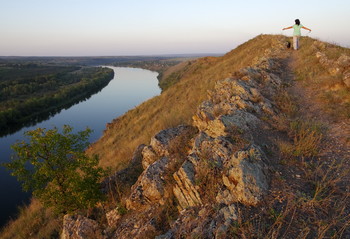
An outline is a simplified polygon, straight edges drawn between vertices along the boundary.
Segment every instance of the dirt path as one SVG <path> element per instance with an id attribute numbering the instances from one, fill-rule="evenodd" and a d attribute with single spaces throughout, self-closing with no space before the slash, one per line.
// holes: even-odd
<path id="1" fill-rule="evenodd" d="M 299 107 L 301 115 L 308 119 L 321 123 L 326 128 L 325 132 L 325 136 L 318 159 L 319 161 L 331 163 L 335 160 L 340 163 L 343 161 L 346 168 L 350 169 L 350 119 L 339 119 L 329 113 L 326 112 L 322 106 L 322 102 L 321 102 L 315 98 L 316 93 L 314 89 L 301 81 L 293 81 L 293 84 L 289 91 L 295 98 Z M 293 52 L 290 58 L 289 64 L 289 68 L 293 70 L 293 62 L 297 53 Z M 348 185 L 350 181 L 350 174 L 348 173 L 344 178 L 343 182 Z"/>

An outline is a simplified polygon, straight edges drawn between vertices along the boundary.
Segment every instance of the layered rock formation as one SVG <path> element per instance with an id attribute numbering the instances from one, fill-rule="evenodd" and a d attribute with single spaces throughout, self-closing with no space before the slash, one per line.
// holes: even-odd
<path id="1" fill-rule="evenodd" d="M 239 77 L 228 78 L 217 82 L 215 88 L 209 94 L 209 98 L 199 106 L 197 113 L 193 117 L 193 125 L 183 125 L 161 131 L 151 139 L 150 144 L 138 149 L 143 171 L 131 188 L 131 192 L 126 201 L 127 214 L 121 216 L 115 208 L 107 213 L 108 225 L 102 235 L 106 238 L 178 238 L 190 235 L 202 238 L 225 238 L 230 229 L 230 225 L 237 219 L 237 211 L 239 206 L 253 207 L 259 204 L 269 189 L 269 160 L 265 153 L 266 145 L 259 139 L 259 132 L 268 126 L 264 119 L 268 118 L 272 119 L 276 117 L 276 111 L 271 99 L 284 81 L 278 76 L 280 65 L 280 59 L 273 58 L 283 50 L 284 46 L 282 42 L 274 48 L 268 50 L 263 58 L 257 59 L 253 65 L 238 72 Z M 74 238 L 65 235 L 75 235 L 78 227 L 74 226 L 65 226 L 64 238 Z M 65 220 L 65 224 L 74 225 L 78 224 L 79 217 L 75 219 Z M 171 210 L 174 218 L 166 222 Z"/>

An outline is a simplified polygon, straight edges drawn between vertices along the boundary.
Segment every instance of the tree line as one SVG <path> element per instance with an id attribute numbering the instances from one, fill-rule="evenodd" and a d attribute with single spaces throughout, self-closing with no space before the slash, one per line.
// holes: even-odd
<path id="1" fill-rule="evenodd" d="M 33 64 L 2 64 L 0 67 L 0 134 L 5 135 L 14 127 L 30 122 L 39 115 L 56 111 L 83 99 L 100 90 L 107 85 L 114 75 L 113 70 L 107 68 L 97 67 L 63 66 L 52 66 Z"/>

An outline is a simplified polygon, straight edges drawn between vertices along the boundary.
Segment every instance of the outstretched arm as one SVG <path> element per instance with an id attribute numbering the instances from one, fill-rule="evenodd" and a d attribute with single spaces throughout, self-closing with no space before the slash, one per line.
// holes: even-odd
<path id="1" fill-rule="evenodd" d="M 285 30 L 293 28 L 293 26 L 288 27 L 284 28 L 281 30 Z"/>
<path id="2" fill-rule="evenodd" d="M 309 30 L 311 33 L 311 29 L 308 28 L 303 26 L 302 28 L 306 30 Z"/>

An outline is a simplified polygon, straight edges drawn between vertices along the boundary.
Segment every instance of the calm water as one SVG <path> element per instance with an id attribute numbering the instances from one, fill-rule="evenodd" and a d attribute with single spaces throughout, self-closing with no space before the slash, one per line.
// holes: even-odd
<path id="1" fill-rule="evenodd" d="M 104 89 L 87 100 L 79 103 L 66 110 L 64 110 L 47 120 L 30 127 L 24 128 L 13 134 L 0 138 L 0 162 L 8 162 L 12 153 L 10 147 L 13 143 L 23 138 L 23 132 L 40 127 L 49 129 L 55 126 L 59 128 L 66 124 L 70 125 L 77 131 L 83 130 L 88 127 L 94 130 L 90 138 L 90 142 L 94 142 L 101 137 L 107 123 L 148 99 L 156 95 L 160 94 L 157 77 L 158 73 L 140 69 L 116 67 L 111 67 L 115 73 L 114 79 Z M 15 177 L 10 176 L 8 171 L 4 168 L 0 166 L 0 227 L 16 214 L 18 206 L 28 202 L 30 195 L 21 191 L 21 187 Z"/>

